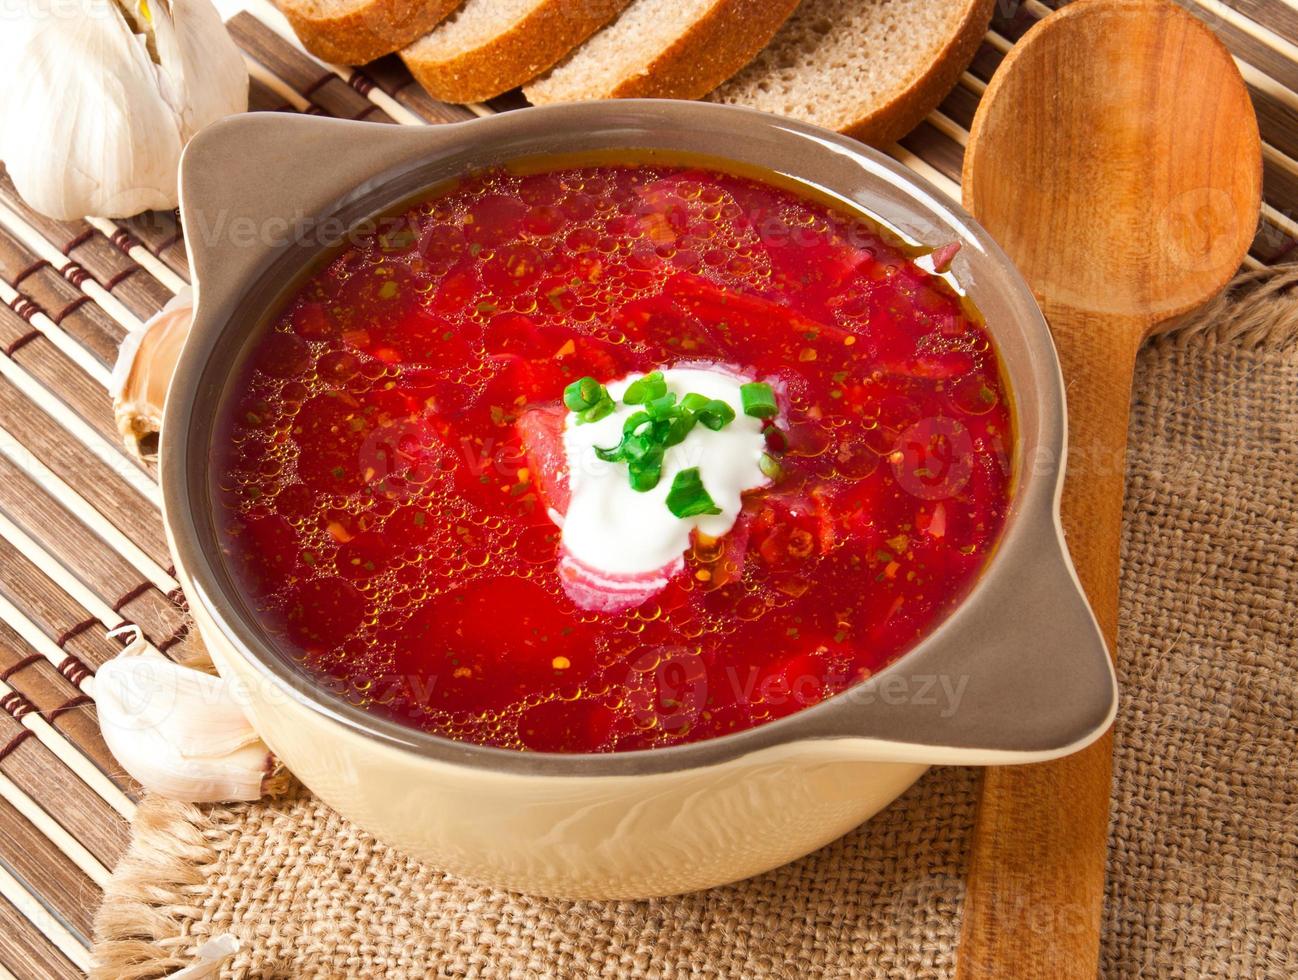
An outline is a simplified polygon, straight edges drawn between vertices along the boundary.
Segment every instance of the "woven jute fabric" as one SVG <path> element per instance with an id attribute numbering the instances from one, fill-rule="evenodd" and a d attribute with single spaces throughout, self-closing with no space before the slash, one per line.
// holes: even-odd
<path id="1" fill-rule="evenodd" d="M 1288 293 L 1298 271 L 1243 281 L 1191 324 L 1150 344 L 1140 357 L 1134 395 L 1123 555 L 1120 708 L 1102 961 L 1106 977 L 1296 977 L 1298 973 L 1298 618 L 1294 589 L 1298 554 L 1298 299 Z M 202 940 L 229 931 L 244 942 L 222 975 L 237 977 L 918 977 L 949 977 L 955 969 L 969 838 L 976 810 L 977 771 L 939 768 L 873 821 L 815 854 L 758 878 L 709 892 L 640 903 L 562 902 L 506 894 L 452 879 L 380 845 L 301 791 L 261 804 L 206 809 L 148 799 L 140 810 L 131 849 L 116 871 L 97 921 L 97 978 L 156 977 L 182 966 Z"/>

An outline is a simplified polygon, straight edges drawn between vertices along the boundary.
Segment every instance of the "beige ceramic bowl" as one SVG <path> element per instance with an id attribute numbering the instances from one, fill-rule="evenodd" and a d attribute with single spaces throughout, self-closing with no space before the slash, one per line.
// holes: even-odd
<path id="1" fill-rule="evenodd" d="M 1045 760 L 1080 749 L 1108 728 L 1117 694 L 1110 661 L 1067 556 L 1057 519 L 1066 420 L 1061 378 L 1048 330 L 1021 277 L 983 231 L 914 174 L 861 144 L 825 131 L 742 109 L 681 102 L 625 101 L 529 109 L 455 125 L 407 128 L 257 113 L 218 124 L 194 139 L 183 159 L 181 198 L 198 299 L 193 331 L 172 384 L 160 448 L 165 512 L 177 569 L 205 640 L 222 674 L 238 683 L 255 725 L 275 753 L 317 795 L 375 836 L 447 871 L 509 889 L 566 897 L 641 898 L 708 887 L 768 870 L 830 842 L 889 804 L 931 764 L 1013 764 Z M 1014 495 L 1003 537 L 979 583 L 944 623 L 896 664 L 834 698 L 773 723 L 721 738 L 665 749 L 602 755 L 520 753 L 453 742 L 371 716 L 319 687 L 274 651 L 219 556 L 207 467 L 213 420 L 230 368 L 251 334 L 281 302 L 292 280 L 338 240 L 341 231 L 457 174 L 522 157 L 611 149 L 707 155 L 788 175 L 871 214 L 917 242 L 963 242 L 952 270 L 987 320 L 1016 398 L 1018 440 Z"/>

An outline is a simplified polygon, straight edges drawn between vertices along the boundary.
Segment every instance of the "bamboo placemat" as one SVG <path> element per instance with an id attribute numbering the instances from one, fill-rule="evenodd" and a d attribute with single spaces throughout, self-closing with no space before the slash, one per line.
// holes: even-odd
<path id="1" fill-rule="evenodd" d="M 105 388 L 121 338 L 185 284 L 188 272 L 183 240 L 174 214 L 153 212 L 130 220 L 55 222 L 28 210 L 0 172 L 0 978 L 76 977 L 89 966 L 91 920 L 109 873 L 126 846 L 139 789 L 114 763 L 99 733 L 94 710 L 94 670 L 120 648 L 107 631 L 131 623 L 161 652 L 184 656 L 195 643 L 164 541 L 155 471 L 132 461 L 121 449 Z M 394 57 L 355 70 L 322 64 L 301 51 L 280 15 L 263 0 L 252 0 L 228 22 L 252 74 L 252 109 L 308 113 L 407 125 L 450 122 L 522 106 L 516 93 L 476 107 L 445 106 L 426 97 Z M 1254 98 L 1264 137 L 1266 206 L 1247 265 L 1255 269 L 1283 261 L 1298 247 L 1298 10 L 1290 0 L 1184 0 L 1183 5 L 1210 23 L 1235 54 Z M 1035 1 L 1000 0 L 992 29 L 957 89 L 917 130 L 887 151 L 957 198 L 962 150 L 978 99 L 1006 49 L 1050 7 Z"/>

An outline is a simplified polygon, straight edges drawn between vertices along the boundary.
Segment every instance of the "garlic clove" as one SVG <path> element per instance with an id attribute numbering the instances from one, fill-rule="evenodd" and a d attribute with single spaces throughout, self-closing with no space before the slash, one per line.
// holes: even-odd
<path id="1" fill-rule="evenodd" d="M 172 107 L 179 122 L 182 141 L 186 142 L 204 126 L 220 118 L 246 111 L 248 98 L 247 72 L 242 55 L 230 38 L 218 12 L 209 0 L 170 0 L 168 17 L 153 17 L 155 46 L 158 54 L 161 93 Z"/>
<path id="2" fill-rule="evenodd" d="M 101 729 L 110 751 L 127 772 L 149 790 L 172 799 L 193 802 L 256 800 L 264 794 L 266 780 L 275 768 L 273 756 L 252 727 L 237 700 L 233 688 L 220 677 L 172 662 L 139 638 L 96 671 L 95 692 Z"/>
<path id="3" fill-rule="evenodd" d="M 190 328 L 193 309 L 191 290 L 185 288 L 166 304 L 161 311 L 127 336 L 121 345 L 109 385 L 117 427 L 129 452 L 143 460 L 155 459 L 168 386 Z"/>

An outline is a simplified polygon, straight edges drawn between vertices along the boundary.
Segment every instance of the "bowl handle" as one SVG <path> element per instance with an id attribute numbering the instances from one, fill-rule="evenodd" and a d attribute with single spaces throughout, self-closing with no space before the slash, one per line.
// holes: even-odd
<path id="1" fill-rule="evenodd" d="M 458 125 L 407 127 L 317 118 L 304 119 L 274 112 L 231 117 L 203 130 L 188 144 L 181 163 L 181 213 L 194 288 L 182 290 L 162 311 L 134 330 L 122 344 L 110 385 L 116 422 L 128 452 L 147 461 L 155 458 L 169 384 L 190 333 L 199 294 L 204 317 L 236 304 L 241 290 L 263 270 L 274 251 L 296 244 L 327 243 L 328 236 L 341 236 L 346 230 L 332 215 L 380 182 L 373 176 L 444 151 L 461 136 Z"/>
<path id="2" fill-rule="evenodd" d="M 263 112 L 230 117 L 202 130 L 186 147 L 180 162 L 180 214 L 189 253 L 196 308 L 215 312 L 238 300 L 240 292 L 263 272 L 272 256 L 294 247 L 316 252 L 343 242 L 349 229 L 345 224 L 348 204 L 363 200 L 395 172 L 444 152 L 462 140 L 462 124 L 411 127 Z"/>
<path id="3" fill-rule="evenodd" d="M 1048 514 L 1036 526 L 1025 528 L 993 560 L 1003 567 L 979 584 L 966 602 L 917 650 L 808 715 L 815 716 L 815 735 L 866 740 L 861 749 L 873 759 L 941 764 L 1011 764 L 1044 761 L 1080 750 L 1107 731 L 1116 714 L 1117 688 L 1112 661 L 1067 552 L 1057 520 Z"/>

